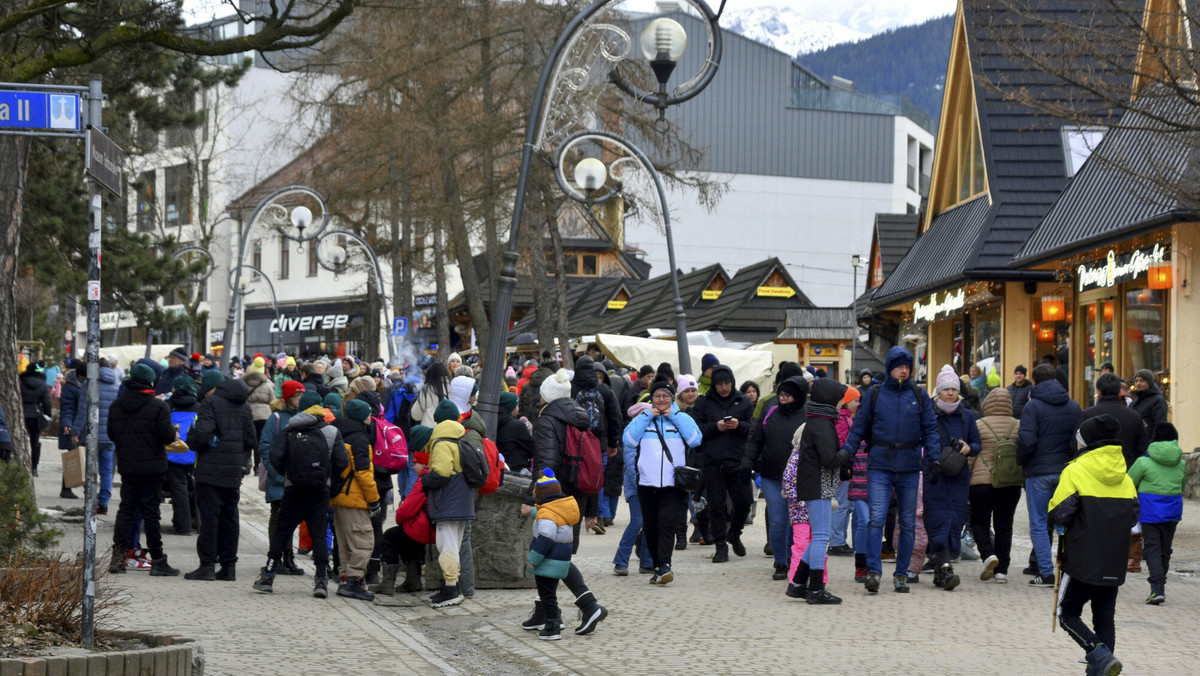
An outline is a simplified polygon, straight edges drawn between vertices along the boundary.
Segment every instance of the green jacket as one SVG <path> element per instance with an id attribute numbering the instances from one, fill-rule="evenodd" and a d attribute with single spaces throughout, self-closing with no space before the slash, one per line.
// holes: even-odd
<path id="1" fill-rule="evenodd" d="M 1160 441 L 1150 444 L 1147 453 L 1135 461 L 1128 473 L 1140 493 L 1150 493 L 1158 495 L 1182 495 L 1185 477 L 1185 463 L 1182 458 L 1182 452 L 1177 441 Z"/>

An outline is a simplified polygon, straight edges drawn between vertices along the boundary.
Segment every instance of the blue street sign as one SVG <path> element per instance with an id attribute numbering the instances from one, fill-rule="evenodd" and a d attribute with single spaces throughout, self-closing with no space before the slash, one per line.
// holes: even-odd
<path id="1" fill-rule="evenodd" d="M 77 94 L 54 93 L 43 91 L 22 91 L 0 90 L 0 128 L 15 128 L 60 131 L 79 131 L 81 127 L 81 99 Z"/>
<path id="2" fill-rule="evenodd" d="M 408 317 L 395 317 L 393 320 L 392 335 L 399 336 L 403 336 L 407 334 L 408 322 Z"/>

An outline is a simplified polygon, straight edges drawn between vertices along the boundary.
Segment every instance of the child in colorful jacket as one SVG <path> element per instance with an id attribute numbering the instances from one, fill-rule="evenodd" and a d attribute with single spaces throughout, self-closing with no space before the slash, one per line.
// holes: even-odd
<path id="1" fill-rule="evenodd" d="M 1119 586 L 1124 583 L 1131 528 L 1140 520 L 1138 495 L 1132 479 L 1126 474 L 1124 458 L 1119 440 L 1120 424 L 1113 416 L 1102 414 L 1082 422 L 1076 436 L 1080 454 L 1065 467 L 1049 506 L 1049 516 L 1054 524 L 1066 528 L 1059 545 L 1061 566 L 1057 612 L 1058 623 L 1085 651 L 1090 674 L 1118 674 L 1122 665 L 1113 653 L 1116 636 L 1114 618 Z M 1089 627 L 1081 618 L 1083 606 L 1090 603 L 1093 627 Z"/>
<path id="2" fill-rule="evenodd" d="M 561 638 L 562 621 L 556 593 L 559 580 L 566 580 L 569 588 L 582 590 L 575 602 L 582 612 L 583 622 L 576 630 L 576 634 L 586 634 L 594 630 L 596 624 L 607 616 L 607 610 L 596 601 L 593 593 L 584 585 L 581 572 L 571 561 L 574 537 L 573 526 L 580 521 L 579 507 L 575 498 L 565 494 L 552 469 L 546 468 L 534 484 L 533 495 L 536 506 L 533 511 L 533 536 L 526 562 L 534 574 L 539 596 L 533 614 L 521 626 L 527 630 L 539 629 L 540 640 L 557 640 Z"/>
<path id="3" fill-rule="evenodd" d="M 866 444 L 862 442 L 851 459 L 850 475 L 846 495 L 851 512 L 853 540 L 855 552 L 855 582 L 862 583 L 866 581 L 868 574 L 866 562 L 866 547 L 869 516 L 867 467 L 868 456 Z M 837 432 L 840 445 L 844 443 L 853 424 L 854 418 L 861 403 L 861 392 L 853 387 L 848 387 L 838 410 Z"/>
<path id="4" fill-rule="evenodd" d="M 1143 556 L 1149 568 L 1149 581 L 1151 592 L 1145 603 L 1152 605 L 1160 605 L 1165 602 L 1165 585 L 1176 528 L 1182 517 L 1183 507 L 1182 495 L 1186 472 L 1176 429 L 1170 422 L 1161 422 L 1152 428 L 1152 439 L 1147 454 L 1137 459 L 1127 473 L 1137 488 L 1140 507 L 1140 520 L 1143 538 Z"/>

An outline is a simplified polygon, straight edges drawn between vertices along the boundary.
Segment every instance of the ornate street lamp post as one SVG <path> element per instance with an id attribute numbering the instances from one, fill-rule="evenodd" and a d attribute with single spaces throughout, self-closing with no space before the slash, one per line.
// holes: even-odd
<path id="1" fill-rule="evenodd" d="M 545 152 L 580 128 L 580 120 L 593 118 L 604 88 L 591 81 L 593 72 L 604 72 L 606 79 L 637 100 L 648 102 L 659 110 L 659 129 L 666 125 L 665 108 L 693 98 L 710 83 L 720 63 L 722 47 L 718 16 L 703 0 L 686 0 L 703 18 L 707 35 L 707 54 L 702 71 L 671 91 L 666 86 L 686 45 L 686 34 L 678 23 L 663 16 L 651 22 L 641 36 L 641 47 L 659 84 L 656 92 L 641 91 L 619 71 L 619 63 L 627 57 L 634 43 L 631 37 L 608 19 L 607 13 L 625 0 L 596 0 L 572 19 L 554 44 L 538 81 L 527 123 L 508 244 L 498 276 L 498 292 L 491 309 L 490 328 L 477 407 L 483 416 L 490 437 L 495 434 L 500 382 L 506 363 L 506 347 L 519 254 L 519 236 L 534 149 Z"/>

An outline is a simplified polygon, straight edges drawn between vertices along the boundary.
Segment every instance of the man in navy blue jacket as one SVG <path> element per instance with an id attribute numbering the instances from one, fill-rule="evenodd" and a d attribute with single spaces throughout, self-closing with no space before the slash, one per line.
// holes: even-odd
<path id="1" fill-rule="evenodd" d="M 914 360 L 907 350 L 898 346 L 889 350 L 886 360 L 887 377 L 882 383 L 863 395 L 863 401 L 841 452 L 852 457 L 863 440 L 868 444 L 868 498 L 870 514 L 867 548 L 868 578 L 864 586 L 869 593 L 878 592 L 882 571 L 881 552 L 884 527 L 891 495 L 895 491 L 901 532 L 896 554 L 896 570 L 893 577 L 896 592 L 907 592 L 907 570 L 915 539 L 915 518 L 918 487 L 926 456 L 940 458 L 941 444 L 929 395 L 910 380 Z"/>
<path id="2" fill-rule="evenodd" d="M 1070 398 L 1067 391 L 1056 377 L 1056 367 L 1043 363 L 1034 368 L 1032 377 L 1034 384 L 1029 400 L 1022 410 L 1018 441 L 1018 459 L 1023 467 L 1030 532 L 1039 573 L 1030 580 L 1030 585 L 1052 587 L 1055 581 L 1054 560 L 1047 523 L 1048 506 L 1058 484 L 1060 474 L 1075 454 L 1074 438 L 1082 413 L 1080 406 Z"/>

